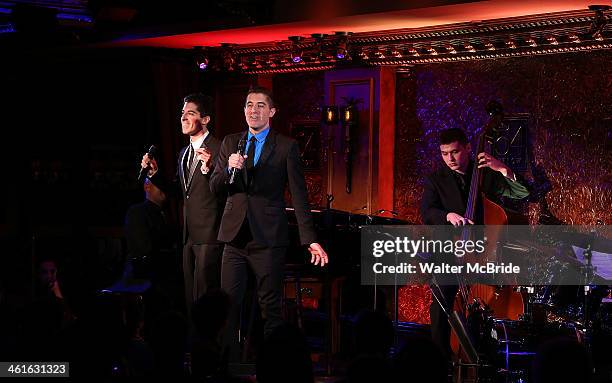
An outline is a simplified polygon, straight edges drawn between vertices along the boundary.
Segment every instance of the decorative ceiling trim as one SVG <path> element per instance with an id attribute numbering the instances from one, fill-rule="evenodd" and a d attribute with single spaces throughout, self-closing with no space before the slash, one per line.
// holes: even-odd
<path id="1" fill-rule="evenodd" d="M 271 42 L 262 44 L 234 45 L 230 48 L 210 48 L 211 55 L 215 57 L 215 50 L 221 49 L 223 53 L 216 53 L 217 57 L 225 57 L 222 63 L 214 67 L 218 70 L 234 70 L 249 74 L 278 73 L 320 70 L 351 66 L 406 65 L 517 57 L 589 51 L 612 48 L 611 17 L 608 9 L 598 9 L 491 20 L 425 28 L 382 31 L 352 34 L 338 32 L 333 35 L 318 35 L 293 41 Z M 345 51 L 342 55 L 336 53 L 340 44 Z M 296 61 L 296 50 L 300 53 L 300 60 Z"/>

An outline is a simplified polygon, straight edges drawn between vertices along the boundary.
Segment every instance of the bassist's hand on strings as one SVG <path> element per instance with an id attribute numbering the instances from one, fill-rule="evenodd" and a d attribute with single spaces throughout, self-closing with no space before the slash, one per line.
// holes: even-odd
<path id="1" fill-rule="evenodd" d="M 512 170 L 502 162 L 489 154 L 485 152 L 480 152 L 477 157 L 478 163 L 478 168 L 483 168 L 487 167 L 495 171 L 499 172 L 506 177 L 514 181 L 515 180 L 515 176 Z"/>
<path id="2" fill-rule="evenodd" d="M 473 226 L 474 222 L 473 221 L 458 214 L 454 213 L 450 212 L 452 213 L 448 213 L 446 217 L 447 221 L 451 223 L 455 227 L 459 226 L 463 226 L 468 224 L 472 224 Z"/>

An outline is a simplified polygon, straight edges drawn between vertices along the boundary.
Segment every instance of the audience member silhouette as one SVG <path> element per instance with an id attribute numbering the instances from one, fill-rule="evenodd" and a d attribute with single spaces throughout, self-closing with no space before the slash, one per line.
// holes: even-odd
<path id="1" fill-rule="evenodd" d="M 555 338 L 547 341 L 540 346 L 532 363 L 532 379 L 534 383 L 571 383 L 586 383 L 591 382 L 592 368 L 588 353 L 585 348 L 574 339 L 564 338 Z"/>
<path id="2" fill-rule="evenodd" d="M 256 365 L 257 382 L 262 383 L 283 383 L 287 382 L 298 383 L 313 383 L 313 370 L 309 347 L 308 346 L 305 337 L 298 328 L 293 325 L 285 323 L 275 328 L 265 340 L 262 348 L 259 353 Z"/>
<path id="3" fill-rule="evenodd" d="M 155 368 L 155 376 L 179 378 L 189 375 L 185 369 L 185 355 L 188 330 L 188 324 L 185 318 L 180 312 L 174 310 L 170 310 L 159 315 L 153 325 L 151 344 L 154 356 Z"/>
<path id="4" fill-rule="evenodd" d="M 358 317 L 355 327 L 355 348 L 357 355 L 377 355 L 383 358 L 387 358 L 389 352 L 394 340 L 394 330 L 392 322 L 384 312 L 376 311 L 364 311 Z"/>
<path id="5" fill-rule="evenodd" d="M 192 376 L 199 378 L 220 378 L 226 375 L 226 370 L 222 358 L 222 354 L 221 335 L 227 323 L 230 304 L 229 296 L 224 291 L 217 289 L 210 289 L 194 303 L 192 314 L 192 318 L 195 329 L 195 338 L 191 346 L 191 368 Z"/>
<path id="6" fill-rule="evenodd" d="M 448 362 L 442 350 L 434 343 L 430 337 L 424 337 L 414 336 L 409 338 L 393 360 L 393 368 L 394 382 L 399 383 L 425 382 L 432 383 L 446 383 L 448 380 Z"/>

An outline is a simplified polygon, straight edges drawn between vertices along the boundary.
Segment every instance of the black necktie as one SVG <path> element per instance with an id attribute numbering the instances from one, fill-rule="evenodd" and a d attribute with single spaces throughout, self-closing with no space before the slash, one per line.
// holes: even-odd
<path id="1" fill-rule="evenodd" d="M 252 180 L 254 171 L 253 172 L 254 164 L 255 151 L 256 139 L 253 135 L 249 141 L 249 147 L 247 153 L 246 165 L 247 175 L 247 179 L 249 186 Z"/>
<path id="2" fill-rule="evenodd" d="M 248 147 L 247 156 L 247 165 L 246 163 L 247 170 L 252 168 L 254 167 L 256 138 L 254 137 L 256 136 L 252 136 L 250 140 L 249 149 Z"/>

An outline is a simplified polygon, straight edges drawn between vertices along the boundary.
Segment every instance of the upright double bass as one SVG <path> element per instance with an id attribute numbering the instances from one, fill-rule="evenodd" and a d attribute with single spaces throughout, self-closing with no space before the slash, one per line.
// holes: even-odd
<path id="1" fill-rule="evenodd" d="M 499 205 L 488 198 L 483 191 L 483 169 L 478 167 L 478 155 L 484 152 L 490 154 L 491 145 L 494 129 L 500 125 L 503 119 L 503 111 L 501 105 L 494 101 L 487 103 L 486 109 L 491 117 L 478 138 L 478 142 L 475 153 L 476 160 L 472 172 L 469 193 L 464 217 L 476 223 L 477 205 L 480 199 L 483 211 L 483 223 L 490 226 L 507 225 L 512 222 L 504 209 Z M 523 313 L 523 301 L 520 293 L 514 291 L 512 286 L 495 286 L 479 284 L 468 286 L 463 277 L 458 277 L 459 293 L 455 302 L 455 310 L 459 312 L 460 317 L 467 318 L 474 313 L 474 309 L 486 309 L 487 312 L 491 312 L 494 317 L 515 320 L 519 319 L 519 315 Z M 492 246 L 496 246 L 496 239 L 489 230 L 486 247 L 490 252 Z M 457 339 L 454 336 L 451 340 L 451 345 L 456 354 L 461 352 Z M 474 231 L 466 227 L 462 232 L 462 240 L 468 240 Z"/>

